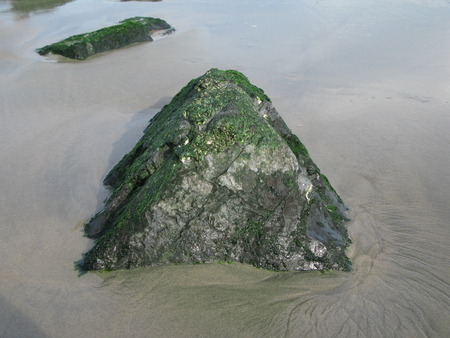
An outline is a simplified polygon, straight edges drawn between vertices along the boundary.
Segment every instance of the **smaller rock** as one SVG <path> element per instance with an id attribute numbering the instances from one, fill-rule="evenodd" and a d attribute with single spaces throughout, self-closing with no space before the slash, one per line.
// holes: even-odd
<path id="1" fill-rule="evenodd" d="M 73 59 L 83 60 L 95 54 L 115 49 L 121 48 L 134 43 L 148 41 L 152 41 L 151 32 L 161 30 L 166 30 L 166 34 L 175 30 L 165 21 L 157 18 L 145 17 L 134 17 L 122 21 L 117 25 L 100 29 L 96 31 L 72 36 L 56 43 L 37 49 L 36 52 L 41 55 L 45 55 L 49 53 L 58 54 Z"/>

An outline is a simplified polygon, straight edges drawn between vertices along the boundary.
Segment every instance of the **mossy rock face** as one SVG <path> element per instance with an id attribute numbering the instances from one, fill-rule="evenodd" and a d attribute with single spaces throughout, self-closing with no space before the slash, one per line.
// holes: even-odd
<path id="1" fill-rule="evenodd" d="M 151 32 L 158 30 L 166 30 L 169 32 L 173 30 L 169 24 L 163 20 L 155 18 L 143 17 L 134 17 L 122 21 L 117 25 L 100 29 L 96 31 L 72 36 L 56 43 L 37 49 L 36 52 L 41 55 L 45 55 L 49 53 L 58 54 L 73 59 L 83 60 L 95 54 L 115 49 L 121 48 L 134 43 L 148 41 L 152 41 Z"/>
<path id="2" fill-rule="evenodd" d="M 237 261 L 272 270 L 351 269 L 350 262 L 343 249 L 350 243 L 344 223 L 347 219 L 345 205 L 311 159 L 306 149 L 297 136 L 293 135 L 262 90 L 252 85 L 244 75 L 236 71 L 212 69 L 204 75 L 188 83 L 151 121 L 137 145 L 109 173 L 103 183 L 113 188 L 113 192 L 103 211 L 91 219 L 85 226 L 86 235 L 95 239 L 95 246 L 80 260 L 80 266 L 85 270 L 106 269 L 124 269 L 171 263 L 195 263 L 211 261 Z"/>

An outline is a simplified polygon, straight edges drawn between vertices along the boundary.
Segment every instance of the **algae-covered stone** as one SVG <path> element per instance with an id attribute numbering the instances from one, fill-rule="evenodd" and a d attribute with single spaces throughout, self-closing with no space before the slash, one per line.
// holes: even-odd
<path id="1" fill-rule="evenodd" d="M 58 54 L 69 58 L 81 60 L 85 59 L 95 54 L 123 47 L 137 42 L 152 41 L 151 32 L 158 30 L 167 30 L 168 33 L 173 30 L 169 24 L 165 21 L 160 19 L 147 17 L 134 17 L 122 21 L 117 25 L 103 28 L 93 32 L 83 34 L 75 35 L 53 44 L 37 49 L 36 52 L 41 55 L 45 55 L 49 53 Z"/>
<path id="2" fill-rule="evenodd" d="M 95 239 L 95 246 L 79 261 L 83 269 L 120 269 L 172 263 L 194 263 L 210 261 L 237 261 L 272 270 L 350 269 L 351 265 L 343 250 L 350 243 L 344 223 L 347 219 L 345 205 L 311 159 L 306 149 L 297 137 L 293 135 L 262 90 L 252 85 L 244 75 L 236 71 L 212 69 L 204 75 L 189 82 L 151 121 L 137 145 L 109 173 L 103 183 L 113 188 L 113 192 L 103 211 L 93 217 L 85 227 L 86 234 Z"/>

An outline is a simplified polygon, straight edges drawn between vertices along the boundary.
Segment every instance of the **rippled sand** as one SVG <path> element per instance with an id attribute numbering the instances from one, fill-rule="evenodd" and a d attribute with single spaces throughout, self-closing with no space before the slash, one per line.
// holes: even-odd
<path id="1" fill-rule="evenodd" d="M 450 337 L 450 281 L 449 254 L 450 212 L 450 3 L 438 0 L 368 0 L 272 1 L 268 0 L 214 1 L 113 2 L 101 0 L 76 0 L 49 11 L 50 5 L 19 10 L 7 1 L 0 2 L 0 270 L 0 337 Z M 349 231 L 354 243 L 348 251 L 355 265 L 352 273 L 274 273 L 239 264 L 210 264 L 187 266 L 168 266 L 79 276 L 73 265 L 92 244 L 82 233 L 82 224 L 101 208 L 108 193 L 101 183 L 106 173 L 137 142 L 149 119 L 189 81 L 212 67 L 242 70 L 256 86 L 263 88 L 292 130 L 297 134 L 350 209 Z M 81 62 L 53 62 L 34 53 L 34 49 L 74 34 L 97 29 L 136 15 L 161 17 L 177 28 L 176 33 L 164 39 L 119 50 Z"/>

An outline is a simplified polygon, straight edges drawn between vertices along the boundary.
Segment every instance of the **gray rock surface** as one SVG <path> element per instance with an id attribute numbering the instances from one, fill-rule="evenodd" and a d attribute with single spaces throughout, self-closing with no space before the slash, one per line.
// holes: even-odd
<path id="1" fill-rule="evenodd" d="M 113 192 L 103 211 L 93 217 L 85 227 L 86 234 L 95 239 L 95 246 L 84 255 L 79 265 L 84 269 L 124 269 L 170 263 L 194 263 L 212 261 L 237 261 L 272 270 L 351 269 L 351 264 L 344 251 L 350 242 L 344 223 L 347 219 L 345 206 L 328 181 L 311 159 L 305 147 L 286 125 L 262 90 L 252 85 L 244 75 L 236 71 L 224 71 L 212 69 L 204 75 L 189 82 L 152 120 L 134 149 L 119 162 L 106 177 L 104 183 L 112 187 Z"/>

